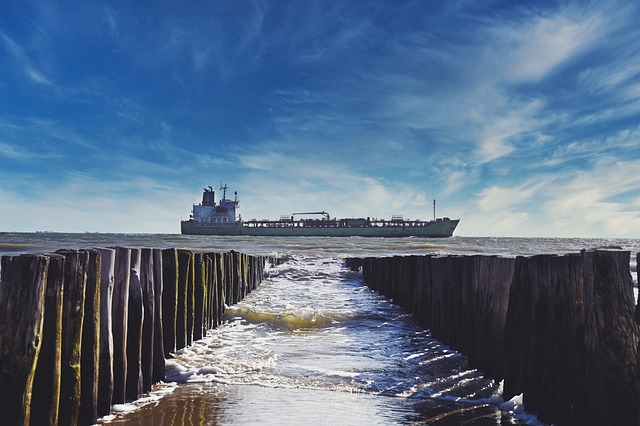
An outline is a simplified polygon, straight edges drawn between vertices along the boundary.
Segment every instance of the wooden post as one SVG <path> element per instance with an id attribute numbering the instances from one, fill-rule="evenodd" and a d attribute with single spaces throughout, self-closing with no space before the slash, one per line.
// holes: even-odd
<path id="1" fill-rule="evenodd" d="M 189 268 L 187 273 L 186 282 L 186 345 L 190 346 L 193 343 L 195 310 L 195 281 L 196 255 L 192 251 L 190 255 Z"/>
<path id="2" fill-rule="evenodd" d="M 81 369 L 82 333 L 84 317 L 85 295 L 89 262 L 89 254 L 85 251 L 62 250 L 58 251 L 65 256 L 65 260 L 63 308 L 63 323 L 62 332 L 63 336 L 61 374 L 61 391 L 59 413 L 59 424 L 78 424 L 79 416 L 81 389 Z"/>
<path id="3" fill-rule="evenodd" d="M 194 298 L 193 337 L 195 341 L 202 339 L 204 332 L 204 317 L 206 300 L 205 296 L 206 280 L 206 267 L 205 256 L 201 253 L 196 253 L 195 256 L 194 269 L 195 273 L 193 294 Z"/>
<path id="4" fill-rule="evenodd" d="M 633 283 L 629 269 L 630 257 L 629 252 L 617 251 L 585 251 L 583 255 L 585 278 L 585 327 L 586 369 L 590 400 L 588 408 L 592 419 L 596 419 L 602 425 L 639 424 L 640 379 L 638 357 L 639 329 L 634 320 L 634 311 Z"/>
<path id="5" fill-rule="evenodd" d="M 414 301 L 411 310 L 415 319 L 422 325 L 426 324 L 426 309 L 425 307 L 427 302 L 426 293 L 426 279 L 428 275 L 427 269 L 430 258 L 429 256 L 421 256 L 417 258 L 416 267 L 416 283 L 414 291 Z M 358 266 L 357 263 L 351 267 L 357 270 Z"/>
<path id="6" fill-rule="evenodd" d="M 100 325 L 101 321 L 100 314 L 100 299 L 101 255 L 96 249 L 86 250 L 88 256 L 83 323 L 82 327 L 81 376 L 81 393 L 80 408 L 78 416 L 78 425 L 94 425 L 97 421 L 99 359 L 100 351 Z"/>
<path id="7" fill-rule="evenodd" d="M 165 357 L 171 357 L 176 350 L 176 321 L 178 302 L 178 264 L 178 251 L 174 248 L 162 250 L 162 262 L 163 266 L 162 275 L 163 288 L 162 295 L 162 322 Z"/>
<path id="8" fill-rule="evenodd" d="M 636 274 L 637 280 L 636 282 L 639 288 L 640 288 L 640 252 L 636 254 Z M 639 297 L 636 303 L 635 314 L 635 320 L 637 324 L 640 324 L 640 297 Z"/>
<path id="9" fill-rule="evenodd" d="M 203 254 L 185 250 L 132 249 L 117 247 L 112 249 L 59 250 L 56 254 L 2 257 L 0 281 L 0 384 L 0 421 L 12 424 L 96 424 L 98 415 L 108 414 L 111 405 L 137 399 L 151 389 L 151 384 L 164 378 L 164 355 L 163 328 L 176 330 L 182 345 L 203 337 L 207 329 L 220 323 L 227 293 L 231 303 L 238 303 L 262 281 L 265 259 L 240 253 Z M 166 318 L 159 306 L 168 307 Z"/>
<path id="10" fill-rule="evenodd" d="M 123 404 L 126 400 L 127 351 L 128 310 L 129 298 L 129 288 L 131 264 L 131 249 L 120 247 L 115 248 L 115 268 L 114 287 L 112 303 L 112 315 L 113 341 L 114 345 L 113 358 L 113 372 L 114 376 L 113 397 L 112 404 Z"/>
<path id="11" fill-rule="evenodd" d="M 505 332 L 504 348 L 505 352 L 505 371 L 504 394 L 507 399 L 524 392 L 527 388 L 529 379 L 539 366 L 531 347 L 533 341 L 538 341 L 535 335 L 535 311 L 540 304 L 537 296 L 540 290 L 536 288 L 540 284 L 535 280 L 541 278 L 535 268 L 546 255 L 542 255 L 530 258 L 520 256 L 516 258 L 513 280 L 511 285 Z"/>
<path id="12" fill-rule="evenodd" d="M 127 349 L 126 399 L 131 401 L 140 398 L 143 393 L 143 383 L 141 363 L 142 361 L 142 334 L 144 310 L 141 277 L 141 249 L 131 249 L 131 269 L 129 285 L 128 310 Z"/>
<path id="13" fill-rule="evenodd" d="M 208 289 L 209 309 L 207 327 L 209 329 L 217 327 L 218 325 L 217 319 L 218 317 L 217 313 L 219 308 L 218 270 L 217 269 L 216 257 L 214 253 L 207 254 L 208 264 Z"/>
<path id="14" fill-rule="evenodd" d="M 48 268 L 44 312 L 44 322 L 42 334 L 42 345 L 38 359 L 38 363 L 33 384 L 31 407 L 31 424 L 37 425 L 42 424 L 58 425 L 58 413 L 60 396 L 62 328 L 63 292 L 64 284 L 64 256 L 55 254 L 49 254 L 50 261 Z"/>
<path id="15" fill-rule="evenodd" d="M 154 301 L 155 305 L 154 328 L 154 348 L 152 381 L 156 383 L 165 379 L 165 356 L 164 347 L 163 324 L 163 270 L 163 251 L 160 249 L 153 249 L 154 280 Z"/>
<path id="16" fill-rule="evenodd" d="M 188 325 L 187 319 L 188 313 L 187 309 L 188 301 L 188 293 L 189 281 L 193 282 L 192 276 L 193 266 L 193 252 L 189 250 L 181 250 L 178 250 L 178 281 L 176 321 L 176 351 L 184 348 L 189 340 L 187 339 Z"/>
<path id="17" fill-rule="evenodd" d="M 222 258 L 224 263 L 224 269 L 225 277 L 224 281 L 225 285 L 225 300 L 226 306 L 230 306 L 235 304 L 235 287 L 234 283 L 233 262 L 232 255 L 229 253 L 221 253 Z"/>
<path id="18" fill-rule="evenodd" d="M 227 276 L 226 271 L 227 265 L 225 261 L 225 257 L 223 253 L 215 253 L 217 266 L 216 270 L 217 276 L 217 283 L 216 288 L 218 292 L 218 300 L 216 320 L 217 325 L 221 324 L 223 315 L 225 310 L 225 306 L 227 298 L 226 288 L 227 288 L 226 280 Z"/>
<path id="19" fill-rule="evenodd" d="M 3 256 L 1 260 L 2 280 L 0 284 L 0 384 L 0 413 L 2 413 L 2 421 L 8 424 L 30 424 L 32 387 L 37 362 L 42 340 L 43 318 L 45 307 L 44 300 L 49 262 L 49 257 L 42 255 L 29 255 L 27 256 Z"/>
<path id="20" fill-rule="evenodd" d="M 155 308 L 154 260 L 153 255 L 153 250 L 148 248 L 141 249 L 140 276 L 140 280 L 142 292 L 143 318 L 141 341 L 141 361 L 142 383 L 142 392 L 147 393 L 151 391 L 154 360 L 154 350 Z"/>
<path id="21" fill-rule="evenodd" d="M 474 260 L 477 265 L 477 287 L 474 291 L 477 308 L 477 318 L 475 327 L 472 327 L 472 332 L 476 333 L 478 337 L 476 344 L 476 356 L 475 360 L 470 359 L 470 364 L 479 368 L 488 376 L 498 381 L 504 378 L 504 333 L 507 314 L 507 308 L 509 304 L 509 292 L 512 282 L 515 263 L 515 259 L 492 256 L 475 256 Z"/>
<path id="22" fill-rule="evenodd" d="M 585 379 L 584 360 L 585 349 L 582 334 L 584 327 L 584 318 L 583 303 L 584 285 L 575 288 L 572 284 L 573 266 L 577 260 L 581 263 L 580 254 L 574 254 L 549 258 L 548 315 L 546 338 L 542 346 L 543 357 L 538 377 L 534 377 L 538 383 L 531 392 L 533 397 L 525 396 L 537 412 L 540 420 L 561 424 L 590 424 L 589 418 L 585 416 L 588 398 Z M 579 283 L 583 284 L 583 272 L 580 268 Z"/>
<path id="23" fill-rule="evenodd" d="M 113 340 L 112 316 L 113 294 L 115 279 L 115 249 L 99 248 L 102 259 L 102 264 L 100 278 L 100 345 L 98 389 L 98 415 L 103 416 L 109 414 L 112 402 L 114 381 L 113 374 L 113 355 L 114 351 Z"/>

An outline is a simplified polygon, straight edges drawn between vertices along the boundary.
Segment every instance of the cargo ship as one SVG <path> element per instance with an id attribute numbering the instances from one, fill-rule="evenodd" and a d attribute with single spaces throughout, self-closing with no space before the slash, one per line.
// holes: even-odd
<path id="1" fill-rule="evenodd" d="M 400 215 L 392 216 L 391 220 L 366 218 L 350 218 L 342 219 L 332 218 L 326 211 L 300 212 L 281 216 L 279 220 L 258 219 L 242 220 L 242 216 L 236 216 L 236 210 L 240 207 L 236 191 L 232 200 L 227 198 L 228 185 L 221 185 L 222 197 L 217 204 L 212 186 L 203 189 L 202 202 L 194 205 L 189 220 L 181 220 L 181 233 L 187 235 L 252 236 L 311 236 L 350 237 L 354 236 L 371 237 L 412 237 L 445 238 L 452 236 L 459 220 L 446 217 L 435 218 L 435 199 L 434 203 L 434 219 L 425 221 L 421 220 L 409 220 Z M 301 216 L 316 216 L 314 219 Z"/>

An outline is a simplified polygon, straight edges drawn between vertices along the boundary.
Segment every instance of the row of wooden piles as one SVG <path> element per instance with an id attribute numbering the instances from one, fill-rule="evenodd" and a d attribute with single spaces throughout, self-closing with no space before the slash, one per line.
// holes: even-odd
<path id="1" fill-rule="evenodd" d="M 165 358 L 204 336 L 208 330 L 220 324 L 225 305 L 237 303 L 262 281 L 266 261 L 274 259 L 235 252 L 221 253 L 203 253 L 180 249 L 116 248 L 62 250 L 49 254 L 33 254 L 2 257 L 0 275 L 0 423 L 20 425 L 86 425 L 95 424 L 98 417 L 109 413 L 113 405 L 138 399 L 165 377 Z"/>
<path id="2" fill-rule="evenodd" d="M 387 296 L 413 314 L 416 319 L 430 328 L 433 336 L 468 356 L 469 366 L 498 381 L 504 380 L 504 398 L 509 399 L 522 393 L 527 411 L 536 413 L 540 420 L 559 425 L 640 425 L 640 365 L 638 357 L 639 328 L 634 317 L 635 303 L 629 251 L 592 250 L 573 254 L 507 258 L 492 256 L 402 256 L 382 258 L 347 258 L 347 266 L 354 270 L 361 269 L 367 285 Z"/>

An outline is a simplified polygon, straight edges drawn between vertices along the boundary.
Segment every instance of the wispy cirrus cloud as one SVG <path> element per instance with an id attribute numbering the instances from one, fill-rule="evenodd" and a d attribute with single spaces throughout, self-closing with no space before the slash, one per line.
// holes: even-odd
<path id="1" fill-rule="evenodd" d="M 14 67 L 18 71 L 29 81 L 51 88 L 57 88 L 57 86 L 42 70 L 37 67 L 36 61 L 30 57 L 25 48 L 10 37 L 0 31 L 0 39 L 3 43 L 7 52 L 8 52 Z"/>
<path id="2" fill-rule="evenodd" d="M 601 233 L 617 237 L 633 236 L 640 225 L 640 215 L 637 210 L 637 202 L 627 202 L 628 199 L 637 200 L 640 195 L 640 177 L 637 173 L 640 161 L 622 161 L 604 157 L 597 161 L 592 168 L 577 171 L 571 170 L 563 174 L 559 173 L 538 175 L 521 183 L 486 188 L 477 195 L 476 204 L 484 214 L 486 222 L 491 227 L 490 216 L 501 217 L 506 211 L 519 217 L 526 217 L 528 212 L 537 212 L 529 216 L 529 222 L 518 235 L 537 235 L 562 236 L 579 235 L 589 229 L 600 228 Z"/>

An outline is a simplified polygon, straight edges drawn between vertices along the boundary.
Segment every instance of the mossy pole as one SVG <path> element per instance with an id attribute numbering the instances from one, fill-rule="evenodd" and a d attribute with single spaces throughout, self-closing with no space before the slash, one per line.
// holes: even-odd
<path id="1" fill-rule="evenodd" d="M 142 334 L 144 310 L 143 301 L 143 295 L 141 277 L 141 249 L 131 249 L 131 269 L 129 285 L 128 310 L 127 345 L 126 353 L 127 357 L 126 384 L 126 399 L 130 401 L 135 400 L 141 397 L 143 393 L 143 388 L 142 369 L 141 365 L 142 359 Z"/>
<path id="2" fill-rule="evenodd" d="M 64 288 L 63 305 L 63 323 L 62 332 L 63 336 L 61 374 L 61 391 L 59 413 L 59 424 L 78 424 L 81 392 L 81 369 L 82 337 L 85 303 L 85 294 L 87 279 L 87 272 L 89 265 L 89 253 L 85 251 L 62 250 L 58 252 L 65 256 Z"/>
<path id="3" fill-rule="evenodd" d="M 151 391 L 154 361 L 154 345 L 155 313 L 156 309 L 155 302 L 154 261 L 153 250 L 149 248 L 141 249 L 140 276 L 142 293 L 143 319 L 141 341 L 141 361 L 142 383 L 142 392 L 147 393 Z"/>
<path id="4" fill-rule="evenodd" d="M 219 253 L 209 253 L 212 260 L 212 275 L 211 279 L 213 284 L 212 293 L 215 301 L 212 308 L 212 327 L 216 327 L 220 324 L 221 318 L 221 309 L 223 309 L 224 301 L 223 275 L 222 272 L 223 265 L 221 261 L 221 257 Z"/>
<path id="5" fill-rule="evenodd" d="M 126 400 L 127 353 L 128 306 L 129 302 L 129 288 L 131 264 L 131 248 L 117 247 L 115 250 L 115 274 L 112 304 L 112 315 L 113 341 L 114 345 L 113 358 L 113 376 L 114 382 L 112 404 L 123 404 Z"/>
<path id="6" fill-rule="evenodd" d="M 2 257 L 0 280 L 0 384 L 0 405 L 1 421 L 10 424 L 96 424 L 97 416 L 108 414 L 111 405 L 137 399 L 151 389 L 151 384 L 164 378 L 164 329 L 171 330 L 173 323 L 182 344 L 204 336 L 207 329 L 220 323 L 227 293 L 231 303 L 236 303 L 258 285 L 264 271 L 264 258 L 255 258 L 241 253 L 199 254 L 186 250 L 133 249 L 117 247 L 107 249 L 59 250 L 56 254 Z M 174 313 L 172 321 L 163 316 L 160 307 L 169 306 L 167 317 Z"/>
<path id="7" fill-rule="evenodd" d="M 165 357 L 171 357 L 176 350 L 176 320 L 178 304 L 178 278 L 179 274 L 178 269 L 179 265 L 178 258 L 178 251 L 174 248 L 171 248 L 162 250 L 162 283 L 163 287 L 162 294 L 162 314 L 163 344 Z"/>
<path id="8" fill-rule="evenodd" d="M 64 264 L 65 258 L 61 255 L 52 254 L 47 255 L 50 259 L 47 276 L 46 285 L 44 313 L 44 322 L 42 336 L 42 345 L 38 359 L 38 363 L 33 384 L 31 407 L 31 424 L 37 425 L 44 424 L 58 425 L 58 415 L 60 396 L 62 329 L 63 292 L 64 288 Z"/>
<path id="9" fill-rule="evenodd" d="M 115 249 L 99 248 L 102 259 L 102 264 L 100 278 L 100 344 L 98 390 L 98 415 L 103 416 L 109 414 L 112 402 L 114 381 L 113 374 L 113 353 L 114 353 L 112 317 L 113 294 L 115 279 Z"/>
<path id="10" fill-rule="evenodd" d="M 41 254 L 15 257 L 4 256 L 1 260 L 2 280 L 0 284 L 0 384 L 0 413 L 2 413 L 2 421 L 8 424 L 30 424 L 32 388 L 42 337 L 45 304 L 44 300 L 49 262 L 49 257 Z"/>
<path id="11" fill-rule="evenodd" d="M 249 283 L 249 272 L 250 274 L 249 268 L 248 255 L 244 253 L 239 253 L 240 259 L 240 265 L 241 285 L 240 300 L 244 299 L 251 291 Z"/>
<path id="12" fill-rule="evenodd" d="M 221 324 L 222 320 L 222 317 L 224 313 L 227 296 L 226 290 L 227 286 L 226 281 L 227 276 L 226 271 L 227 265 L 225 261 L 225 257 L 223 253 L 215 253 L 217 267 L 216 271 L 217 279 L 218 300 L 216 320 L 217 325 Z"/>
<path id="13" fill-rule="evenodd" d="M 188 311 L 188 293 L 189 281 L 194 282 L 192 277 L 193 273 L 193 251 L 180 249 L 178 251 L 178 275 L 177 298 L 176 323 L 176 351 L 183 348 L 187 345 L 188 321 L 187 323 Z"/>
<path id="14" fill-rule="evenodd" d="M 189 266 L 186 284 L 186 343 L 188 347 L 193 343 L 195 310 L 195 280 L 196 258 L 196 253 L 192 252 L 190 256 Z"/>
<path id="15" fill-rule="evenodd" d="M 224 265 L 223 269 L 225 276 L 224 282 L 225 286 L 225 302 L 226 306 L 232 306 L 235 302 L 235 287 L 234 283 L 233 262 L 233 256 L 229 253 L 221 253 Z"/>
<path id="16" fill-rule="evenodd" d="M 164 343 L 163 320 L 163 272 L 163 251 L 160 249 L 153 249 L 154 300 L 155 308 L 154 314 L 153 363 L 152 381 L 156 383 L 165 379 L 165 358 Z"/>
<path id="17" fill-rule="evenodd" d="M 101 313 L 100 304 L 101 287 L 100 283 L 102 263 L 102 255 L 95 249 L 87 250 L 88 260 L 85 294 L 84 314 L 82 330 L 81 375 L 81 395 L 78 425 L 92 425 L 97 423 L 98 399 L 98 386 L 99 370 Z"/>
<path id="18" fill-rule="evenodd" d="M 206 254 L 207 286 L 207 299 L 208 301 L 206 311 L 206 318 L 205 325 L 206 329 L 210 329 L 216 327 L 215 320 L 217 301 L 217 295 L 216 284 L 217 284 L 215 267 L 215 256 L 210 253 Z"/>
<path id="19" fill-rule="evenodd" d="M 202 253 L 196 253 L 194 261 L 194 287 L 193 292 L 194 304 L 193 327 L 193 340 L 197 341 L 201 339 L 205 333 L 204 326 L 206 296 L 206 281 L 207 277 L 206 272 L 206 256 Z"/>

